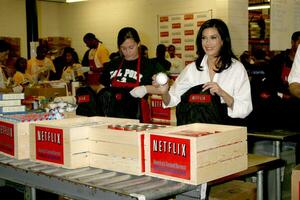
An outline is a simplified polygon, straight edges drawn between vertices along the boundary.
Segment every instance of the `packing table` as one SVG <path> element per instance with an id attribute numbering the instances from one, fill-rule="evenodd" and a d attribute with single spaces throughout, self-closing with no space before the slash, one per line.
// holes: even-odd
<path id="1" fill-rule="evenodd" d="M 0 178 L 21 184 L 25 186 L 30 195 L 32 200 L 36 200 L 35 193 L 35 189 L 39 189 L 70 197 L 76 199 L 87 199 L 91 200 L 102 199 L 108 200 L 112 199 L 117 200 L 129 199 L 148 200 L 175 196 L 183 193 L 199 191 L 199 186 L 192 185 L 146 176 L 136 176 L 90 167 L 71 170 L 30 161 L 31 160 L 17 160 L 6 156 L 0 155 Z M 227 181 L 247 175 L 252 174 L 257 176 L 257 199 L 263 199 L 263 171 L 280 167 L 284 164 L 280 158 L 261 156 L 250 154 L 248 156 L 248 169 L 238 173 L 211 182 L 208 184 L 217 184 L 221 182 Z"/>

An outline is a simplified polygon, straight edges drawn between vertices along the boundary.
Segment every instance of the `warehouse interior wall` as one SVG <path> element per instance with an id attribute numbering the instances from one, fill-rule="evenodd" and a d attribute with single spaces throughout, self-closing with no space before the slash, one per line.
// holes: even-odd
<path id="1" fill-rule="evenodd" d="M 113 0 L 109 1 L 99 0 L 89 0 L 89 1 L 71 4 L 42 1 L 37 1 L 39 34 L 40 38 L 51 36 L 56 36 L 69 37 L 72 41 L 72 46 L 76 49 L 81 59 L 86 49 L 85 45 L 82 40 L 83 35 L 88 32 L 93 32 L 107 47 L 112 52 L 117 50 L 116 38 L 119 30 L 125 26 L 132 26 L 137 29 L 140 35 L 142 43 L 148 46 L 150 57 L 155 56 L 155 49 L 158 42 L 157 16 L 162 15 L 183 14 L 203 11 L 212 10 L 212 17 L 222 19 L 228 24 L 231 34 L 234 52 L 238 55 L 244 50 L 248 49 L 248 12 L 247 10 L 248 2 L 243 0 L 214 0 L 210 1 L 202 0 L 191 0 L 187 1 L 183 0 L 125 0 Z M 27 58 L 26 41 L 26 23 L 25 0 L 1 0 L 0 13 L 0 36 L 21 37 L 21 55 Z"/>

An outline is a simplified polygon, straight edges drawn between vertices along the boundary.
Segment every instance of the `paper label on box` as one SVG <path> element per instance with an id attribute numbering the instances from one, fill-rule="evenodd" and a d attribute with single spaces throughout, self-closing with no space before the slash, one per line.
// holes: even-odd
<path id="1" fill-rule="evenodd" d="M 167 120 L 170 120 L 171 118 L 171 108 L 163 108 L 162 105 L 162 100 L 160 99 L 151 99 L 151 114 L 152 118 Z"/>
<path id="2" fill-rule="evenodd" d="M 190 171 L 190 139 L 185 139 L 173 137 L 169 137 L 157 135 L 150 135 L 150 169 L 152 173 L 156 173 L 184 179 L 190 180 L 191 176 Z"/>
<path id="3" fill-rule="evenodd" d="M 8 154 L 14 156 L 14 124 L 8 123 L 1 121 L 0 122 L 0 151 Z"/>
<path id="4" fill-rule="evenodd" d="M 51 162 L 59 164 L 64 164 L 64 155 L 63 134 L 63 129 L 60 129 L 45 127 L 36 126 L 35 130 L 36 138 L 36 159 L 39 160 Z"/>

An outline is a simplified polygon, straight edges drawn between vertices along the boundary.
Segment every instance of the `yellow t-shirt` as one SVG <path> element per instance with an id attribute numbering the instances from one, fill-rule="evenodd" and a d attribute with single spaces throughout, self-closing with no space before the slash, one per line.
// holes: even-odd
<path id="1" fill-rule="evenodd" d="M 103 67 L 103 64 L 109 61 L 109 52 L 105 46 L 101 43 L 99 43 L 97 49 L 91 49 L 89 53 L 90 66 L 91 65 L 93 66 L 93 61 L 95 66 L 94 67 L 99 68 Z"/>
<path id="2" fill-rule="evenodd" d="M 50 59 L 46 57 L 43 60 L 39 60 L 35 58 L 31 58 L 27 63 L 27 68 L 26 73 L 32 76 L 32 79 L 35 81 L 44 80 L 48 80 L 49 78 L 50 72 L 49 74 L 50 70 L 56 73 L 55 67 L 51 59 Z"/>
<path id="3" fill-rule="evenodd" d="M 75 81 L 76 77 L 83 76 L 83 74 L 82 69 L 80 64 L 74 64 L 71 66 L 65 67 L 62 74 L 61 79 L 68 82 L 72 80 Z"/>
<path id="4" fill-rule="evenodd" d="M 32 77 L 28 74 L 17 71 L 14 75 L 13 78 L 14 83 L 18 85 L 24 84 L 24 83 L 28 82 L 32 82 Z"/>

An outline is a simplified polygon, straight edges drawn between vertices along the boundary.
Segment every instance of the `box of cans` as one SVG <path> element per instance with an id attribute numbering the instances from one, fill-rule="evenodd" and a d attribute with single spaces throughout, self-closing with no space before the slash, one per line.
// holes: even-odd
<path id="1" fill-rule="evenodd" d="M 164 125 L 147 124 L 137 123 L 127 123 L 122 125 L 120 124 L 111 124 L 107 126 L 95 127 L 91 128 L 89 137 L 90 157 L 90 166 L 129 174 L 138 175 L 143 175 L 145 172 L 145 164 L 144 143 L 145 131 L 152 129 L 157 129 L 164 128 Z"/>
<path id="2" fill-rule="evenodd" d="M 117 123 L 136 122 L 139 120 L 117 118 L 101 117 L 81 117 L 77 118 L 64 119 L 54 122 L 49 121 L 30 124 L 30 158 L 31 160 L 71 169 L 89 166 L 89 136 L 91 128 L 105 126 L 113 121 Z"/>
<path id="3" fill-rule="evenodd" d="M 49 113 L 28 113 L 26 114 L 20 114 L 8 115 L 0 116 L 0 153 L 17 159 L 29 159 L 29 124 L 34 123 L 39 121 L 43 121 L 56 120 L 55 116 Z"/>
<path id="4" fill-rule="evenodd" d="M 153 130 L 149 130 L 145 136 L 146 174 L 152 176 L 158 177 L 190 184 L 196 185 L 217 179 L 247 169 L 247 132 L 246 127 L 196 123 L 192 124 Z"/>

